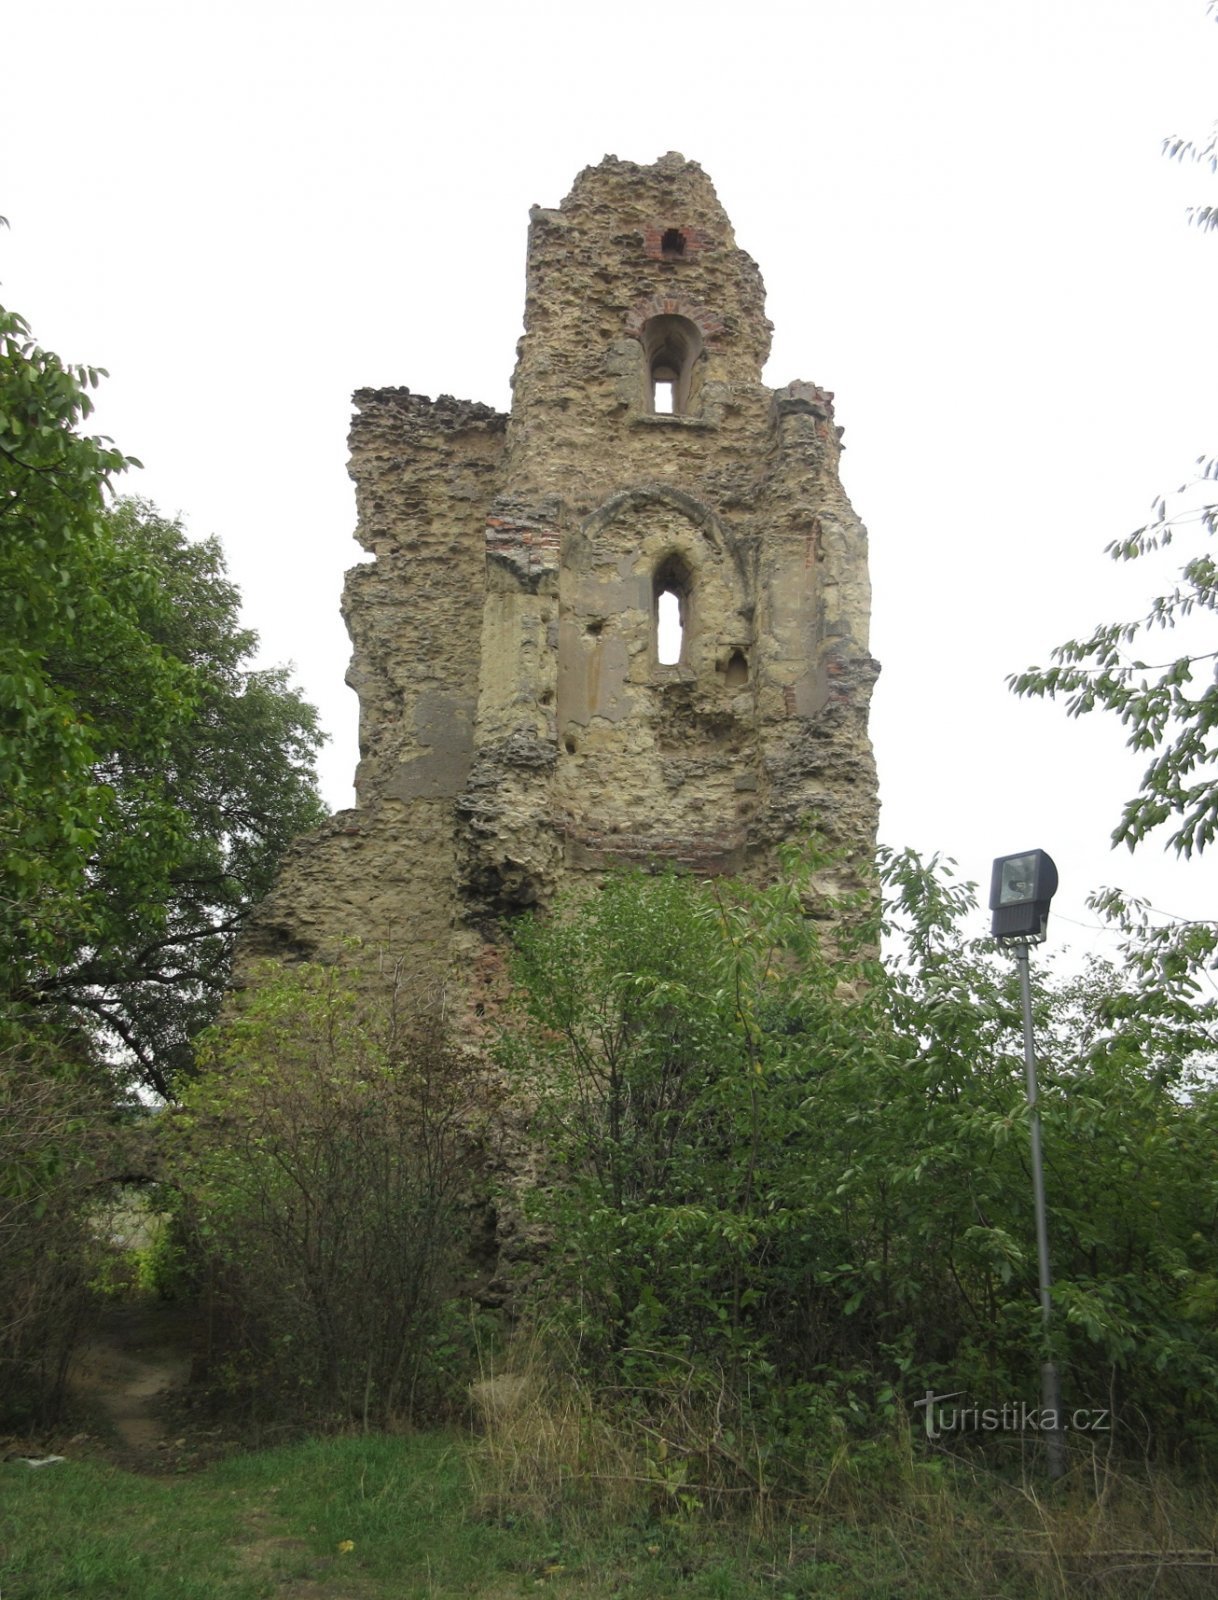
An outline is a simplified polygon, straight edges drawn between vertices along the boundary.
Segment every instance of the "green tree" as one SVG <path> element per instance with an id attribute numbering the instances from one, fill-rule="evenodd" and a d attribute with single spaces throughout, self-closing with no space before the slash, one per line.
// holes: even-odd
<path id="1" fill-rule="evenodd" d="M 504 1059 L 529 1085 L 553 1165 L 536 1201 L 556 1243 L 546 1283 L 577 1338 L 579 1358 L 614 1394 L 627 1390 L 665 1437 L 695 1392 L 722 1418 L 765 1435 L 772 1465 L 818 1446 L 829 1417 L 870 1424 L 926 1391 L 966 1391 L 979 1406 L 1035 1396 L 1041 1349 L 1018 994 L 1011 963 L 959 933 L 972 890 L 906 853 L 885 863 L 890 921 L 903 932 L 905 955 L 887 968 L 821 942 L 791 881 L 765 892 L 669 877 L 619 879 L 575 912 L 521 929 L 516 970 L 523 1007 Z M 1157 1416 L 1157 1442 L 1215 1444 L 1218 1353 L 1209 1310 L 1218 1286 L 1218 1196 L 1209 1149 L 1218 1101 L 1197 1063 L 1211 1036 L 1189 1003 L 1098 967 L 1084 981 L 1040 984 L 1037 1002 L 1059 1337 L 1068 1404 L 1105 1409 L 1117 1393 L 1126 1425 Z M 711 1455 L 731 1474 L 753 1471 L 720 1432 Z M 712 1472 L 703 1432 L 700 1471 Z"/>
<path id="2" fill-rule="evenodd" d="M 1115 712 L 1128 731 L 1128 746 L 1151 757 L 1137 793 L 1127 801 L 1112 840 L 1134 848 L 1162 825 L 1172 825 L 1167 843 L 1187 857 L 1210 846 L 1218 832 L 1218 683 L 1213 672 L 1218 650 L 1185 650 L 1158 661 L 1142 659 L 1141 641 L 1168 635 L 1178 624 L 1197 614 L 1218 612 L 1218 567 L 1206 546 L 1187 558 L 1172 589 L 1154 598 L 1143 616 L 1132 621 L 1098 625 L 1085 639 L 1068 641 L 1054 649 L 1055 666 L 1029 669 L 1007 680 L 1018 696 L 1066 697 L 1067 714 L 1078 717 L 1099 709 Z M 1200 459 L 1193 480 L 1181 485 L 1172 502 L 1160 498 L 1152 522 L 1107 547 L 1114 560 L 1131 562 L 1172 544 L 1181 525 L 1209 540 L 1218 528 L 1218 502 L 1191 492 L 1199 487 L 1206 492 L 1218 477 L 1218 459 Z"/>
<path id="3" fill-rule="evenodd" d="M 11 985 L 32 958 L 52 958 L 85 922 L 77 895 L 98 836 L 113 814 L 113 794 L 94 774 L 103 737 L 61 673 L 62 662 L 92 654 L 112 662 L 112 676 L 125 675 L 130 689 L 131 735 L 154 749 L 184 697 L 183 673 L 140 638 L 133 596 L 116 599 L 107 579 L 111 549 L 99 530 L 107 489 L 129 462 L 104 439 L 81 434 L 80 425 L 93 409 L 88 391 L 99 382 L 97 369 L 67 366 L 32 343 L 22 318 L 0 311 L 0 706 L 0 962 Z"/>
<path id="4" fill-rule="evenodd" d="M 136 626 L 162 659 L 181 670 L 190 700 L 162 731 L 157 750 L 126 736 L 125 684 L 109 685 L 90 660 L 73 672 L 75 698 L 110 735 L 94 762 L 94 778 L 114 795 L 113 812 L 96 836 L 88 867 L 89 934 L 55 964 L 32 975 L 26 990 L 40 1005 L 68 1008 L 108 1040 L 120 1043 L 142 1080 L 163 1095 L 191 1064 L 191 1038 L 214 1018 L 229 971 L 234 941 L 250 908 L 269 890 L 286 846 L 325 816 L 314 781 L 314 757 L 321 740 L 314 711 L 289 684 L 285 669 L 255 669 L 249 664 L 258 638 L 239 624 L 239 593 L 227 578 L 217 540 L 189 541 L 178 522 L 164 519 L 149 505 L 128 499 L 105 516 L 115 594 L 137 594 Z M 132 869 L 131 840 L 141 840 L 141 856 Z"/>
<path id="5" fill-rule="evenodd" d="M 1114 712 L 1128 730 L 1128 746 L 1151 757 L 1138 791 L 1126 804 L 1112 839 L 1133 849 L 1161 826 L 1172 826 L 1167 843 L 1186 858 L 1212 844 L 1218 831 L 1218 687 L 1214 677 L 1218 651 L 1193 647 L 1169 654 L 1167 659 L 1142 659 L 1143 640 L 1149 640 L 1148 658 L 1164 654 L 1155 643 L 1185 620 L 1218 612 L 1218 570 L 1209 543 L 1218 527 L 1218 506 L 1213 487 L 1218 478 L 1218 457 L 1201 456 L 1187 480 L 1170 496 L 1157 499 L 1150 522 L 1107 547 L 1107 554 L 1119 562 L 1133 562 L 1173 545 L 1179 532 L 1193 543 L 1171 589 L 1153 598 L 1140 618 L 1098 626 L 1085 638 L 1067 641 L 1053 651 L 1054 666 L 1030 668 L 1007 681 L 1018 696 L 1066 697 L 1067 713 L 1078 717 L 1098 709 Z M 1164 151 L 1171 159 L 1191 160 L 1218 174 L 1218 133 L 1200 141 L 1173 136 L 1164 140 Z M 1218 227 L 1218 208 L 1201 204 L 1190 209 L 1190 220 L 1205 232 Z M 1218 2 L 1209 0 L 1207 13 L 1218 20 Z"/>
<path id="6" fill-rule="evenodd" d="M 322 818 L 312 767 L 321 738 L 314 713 L 278 670 L 254 670 L 249 663 L 257 637 L 238 623 L 239 599 L 215 541 L 189 542 L 181 527 L 140 502 L 108 503 L 114 478 L 130 463 L 105 440 L 82 433 L 99 372 L 66 365 L 33 344 L 20 317 L 0 312 L 0 884 L 0 998 L 9 1024 L 54 1023 L 87 1033 L 161 1095 L 189 1063 L 190 1037 L 215 1014 L 238 929 L 251 904 L 266 891 L 289 839 Z"/>

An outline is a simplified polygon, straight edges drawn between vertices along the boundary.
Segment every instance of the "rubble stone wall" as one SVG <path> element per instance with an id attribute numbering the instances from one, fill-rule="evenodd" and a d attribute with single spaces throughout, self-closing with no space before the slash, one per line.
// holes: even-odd
<path id="1" fill-rule="evenodd" d="M 509 418 L 478 404 L 395 389 L 358 391 L 351 443 L 361 546 L 374 559 L 350 572 L 342 605 L 354 646 L 348 679 L 362 705 L 357 806 L 298 844 L 246 942 L 246 954 L 321 955 L 351 936 L 410 965 L 475 972 L 501 937 L 502 920 L 620 862 L 673 861 L 700 873 L 772 874 L 778 846 L 815 818 L 850 861 L 871 858 L 878 796 L 865 719 L 877 667 L 868 653 L 869 589 L 865 532 L 840 486 L 832 395 L 806 381 L 771 390 L 760 379 L 770 340 L 762 283 L 699 166 L 672 152 L 650 167 L 609 158 L 581 173 L 559 208 L 531 210 L 525 317 Z M 683 628 L 679 661 L 660 660 L 656 609 L 665 590 L 677 596 Z"/>

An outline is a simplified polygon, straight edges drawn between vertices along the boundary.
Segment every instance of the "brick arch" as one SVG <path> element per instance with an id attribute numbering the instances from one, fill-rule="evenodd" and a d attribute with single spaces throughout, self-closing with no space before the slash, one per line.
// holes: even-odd
<path id="1" fill-rule="evenodd" d="M 658 316 L 680 316 L 694 324 L 707 342 L 724 331 L 725 324 L 718 314 L 705 306 L 673 296 L 654 295 L 636 303 L 626 316 L 626 331 L 634 337 L 641 337 L 645 325 Z"/>

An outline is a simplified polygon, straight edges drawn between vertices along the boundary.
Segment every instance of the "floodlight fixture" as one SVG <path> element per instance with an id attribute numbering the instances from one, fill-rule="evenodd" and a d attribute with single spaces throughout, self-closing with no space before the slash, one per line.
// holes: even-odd
<path id="1" fill-rule="evenodd" d="M 1058 873 L 1052 858 L 1043 850 L 1032 850 L 995 859 L 993 864 L 989 905 L 992 913 L 992 935 L 1000 941 L 1041 942 L 1046 936 L 1049 905 L 1058 887 Z"/>

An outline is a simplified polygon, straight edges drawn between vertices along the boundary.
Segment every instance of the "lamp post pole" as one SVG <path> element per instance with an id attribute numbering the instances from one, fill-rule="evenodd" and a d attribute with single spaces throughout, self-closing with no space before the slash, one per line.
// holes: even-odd
<path id="1" fill-rule="evenodd" d="M 1066 1471 L 1066 1440 L 1061 1424 L 1059 1375 L 1053 1359 L 1051 1281 L 1043 1171 L 1042 1142 L 1032 1016 L 1029 945 L 1045 940 L 1051 900 L 1058 887 L 1058 872 L 1050 856 L 1038 849 L 996 859 L 993 864 L 990 900 L 992 934 L 998 942 L 1010 948 L 1017 964 L 1021 996 L 1027 1097 L 1029 1113 L 1039 1292 L 1043 1335 L 1041 1431 L 1044 1437 L 1050 1478 L 1059 1479 Z"/>
<path id="2" fill-rule="evenodd" d="M 1042 1430 L 1044 1435 L 1050 1478 L 1057 1479 L 1064 1475 L 1066 1468 L 1065 1438 L 1061 1427 L 1059 1375 L 1052 1351 L 1051 1326 L 1051 1278 L 1044 1185 L 1041 1126 L 1032 1015 L 1029 948 L 1026 944 L 1013 944 L 1012 951 L 1018 970 L 1021 997 L 1027 1098 L 1029 1110 L 1032 1171 L 1038 1267 L 1038 1278 L 1044 1345 L 1044 1359 L 1041 1366 Z"/>

